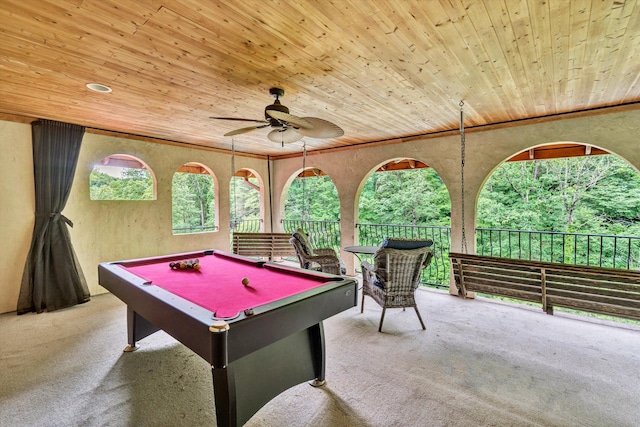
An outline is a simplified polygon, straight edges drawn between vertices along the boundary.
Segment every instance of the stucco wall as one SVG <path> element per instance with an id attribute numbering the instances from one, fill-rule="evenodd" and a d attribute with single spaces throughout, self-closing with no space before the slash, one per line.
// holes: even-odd
<path id="1" fill-rule="evenodd" d="M 223 153 L 191 149 L 87 133 L 84 137 L 71 193 L 64 213 L 74 224 L 70 231 L 74 247 L 92 295 L 106 292 L 98 285 L 97 266 L 100 262 L 151 256 L 211 248 L 229 250 L 229 185 L 231 174 L 231 156 Z M 5 155 L 1 174 L 0 200 L 1 204 L 0 233 L 3 243 L 0 247 L 0 312 L 15 311 L 21 278 L 31 238 L 35 206 L 33 191 L 33 167 L 31 151 L 31 125 L 0 122 L 0 148 Z M 218 232 L 181 235 L 171 235 L 171 183 L 174 172 L 182 165 L 189 162 L 198 162 L 211 169 L 216 178 L 216 196 L 219 202 L 218 222 L 221 228 Z M 89 199 L 89 176 L 94 164 L 110 154 L 128 154 L 138 157 L 151 168 L 157 180 L 157 201 L 93 201 Z M 247 168 L 257 171 L 266 181 L 267 163 L 256 158 L 236 156 L 235 169 Z"/>
<path id="2" fill-rule="evenodd" d="M 228 154 L 125 139 L 87 133 L 84 138 L 72 192 L 64 214 L 75 223 L 71 233 L 74 245 L 92 294 L 105 292 L 97 283 L 97 263 L 104 261 L 151 256 L 213 247 L 229 250 L 229 182 L 231 174 L 231 160 Z M 482 185 L 499 164 L 516 153 L 538 145 L 566 141 L 590 144 L 620 155 L 640 171 L 640 110 L 636 110 L 483 131 L 467 131 L 466 136 L 465 194 L 465 229 L 475 229 L 475 204 Z M 461 240 L 460 137 L 448 136 L 381 146 L 374 146 L 307 156 L 306 166 L 322 169 L 332 178 L 337 188 L 341 204 L 342 246 L 356 244 L 353 225 L 357 220 L 357 197 L 368 176 L 380 165 L 394 158 L 414 158 L 431 166 L 441 177 L 450 192 L 452 211 L 452 250 L 460 250 Z M 29 125 L 0 121 L 0 148 L 4 162 L 0 172 L 0 236 L 3 243 L 0 247 L 0 312 L 15 311 L 24 262 L 29 248 L 34 215 L 33 170 L 31 151 L 31 130 Z M 217 179 L 217 196 L 219 200 L 219 232 L 176 236 L 171 235 L 171 179 L 176 169 L 186 162 L 199 162 L 210 168 Z M 149 165 L 157 178 L 158 196 L 156 201 L 132 202 L 90 201 L 88 178 L 94 163 L 109 155 L 117 153 L 134 155 Z M 302 168 L 302 159 L 298 157 L 272 162 L 273 177 L 274 231 L 279 231 L 285 191 L 293 178 Z M 268 186 L 267 162 L 250 157 L 236 156 L 235 167 L 256 170 Z M 349 271 L 353 271 L 354 255 L 341 253 Z M 469 252 L 475 251 L 473 239 L 467 238 Z M 265 206 L 265 224 L 269 224 L 269 209 Z M 266 192 L 265 203 L 270 199 Z"/>
<path id="3" fill-rule="evenodd" d="M 619 155 L 640 171 L 640 142 L 638 136 L 640 129 L 640 110 L 621 112 L 517 126 L 485 131 L 466 131 L 465 136 L 465 230 L 474 230 L 476 222 L 475 213 L 476 202 L 483 185 L 496 167 L 515 154 L 535 146 L 561 142 L 572 142 L 589 144 Z M 460 136 L 448 136 L 423 140 L 315 155 L 311 153 L 307 156 L 306 166 L 321 169 L 332 178 L 340 196 L 342 224 L 357 222 L 357 199 L 359 191 L 372 172 L 380 165 L 393 158 L 413 158 L 428 164 L 440 175 L 450 194 L 452 210 L 452 250 L 457 251 L 461 249 L 462 234 L 461 191 L 461 157 Z M 293 175 L 302 170 L 302 159 L 292 158 L 278 161 L 273 186 L 277 189 L 287 185 Z M 353 228 L 342 225 L 341 241 L 343 247 L 355 244 Z M 274 198 L 274 218 L 279 221 L 283 197 Z M 352 254 L 344 252 L 340 255 L 352 273 L 354 258 Z M 467 248 L 470 253 L 475 252 L 475 241 L 467 235 Z"/>
<path id="4" fill-rule="evenodd" d="M 35 216 L 34 182 L 32 160 L 31 130 L 29 125 L 0 121 L 0 159 L 2 159 L 0 172 L 0 312 L 14 311 L 16 308 L 21 280 L 25 261 L 30 245 Z"/>

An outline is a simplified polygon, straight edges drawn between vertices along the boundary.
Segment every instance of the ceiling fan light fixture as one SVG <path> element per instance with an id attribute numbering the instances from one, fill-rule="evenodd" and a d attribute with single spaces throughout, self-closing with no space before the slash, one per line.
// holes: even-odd
<path id="1" fill-rule="evenodd" d="M 292 128 L 288 127 L 289 128 L 278 129 L 270 131 L 267 136 L 270 141 L 275 142 L 281 144 L 287 144 L 295 142 L 301 139 L 303 136 Z"/>
<path id="2" fill-rule="evenodd" d="M 313 117 L 307 117 L 303 118 L 289 113 L 289 109 L 280 103 L 279 98 L 284 95 L 284 90 L 280 88 L 270 88 L 269 92 L 275 99 L 274 103 L 265 107 L 265 121 L 241 118 L 227 117 L 210 117 L 213 119 L 221 120 L 242 121 L 258 123 L 264 123 L 227 132 L 224 136 L 233 136 L 249 132 L 253 130 L 267 127 L 271 127 L 272 129 L 267 136 L 269 140 L 283 145 L 289 143 L 297 141 L 306 136 L 313 138 L 332 138 L 344 135 L 344 131 L 340 127 L 329 121 Z"/>

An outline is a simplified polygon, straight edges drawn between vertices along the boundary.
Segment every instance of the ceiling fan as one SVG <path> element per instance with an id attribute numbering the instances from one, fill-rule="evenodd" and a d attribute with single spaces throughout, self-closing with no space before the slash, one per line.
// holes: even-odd
<path id="1" fill-rule="evenodd" d="M 269 140 L 282 144 L 295 142 L 305 136 L 313 138 L 332 138 L 341 136 L 345 133 L 340 127 L 333 123 L 319 118 L 311 117 L 300 117 L 290 114 L 288 108 L 280 103 L 279 98 L 284 96 L 284 90 L 280 88 L 270 88 L 269 92 L 275 99 L 274 103 L 265 107 L 265 119 L 261 120 L 227 117 L 211 117 L 212 119 L 223 120 L 254 122 L 259 124 L 252 126 L 238 129 L 228 132 L 223 136 L 232 136 L 250 132 L 254 130 L 270 127 L 272 129 L 267 136 Z"/>

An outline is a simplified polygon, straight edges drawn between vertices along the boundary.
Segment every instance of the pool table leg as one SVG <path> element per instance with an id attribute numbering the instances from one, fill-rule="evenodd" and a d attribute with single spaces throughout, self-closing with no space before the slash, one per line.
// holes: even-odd
<path id="1" fill-rule="evenodd" d="M 212 371 L 214 390 L 214 397 L 216 412 L 216 416 L 217 426 L 221 427 L 238 426 L 238 420 L 236 396 L 234 373 L 233 367 L 229 366 L 218 368 L 212 367 Z"/>
<path id="2" fill-rule="evenodd" d="M 323 386 L 326 384 L 325 375 L 325 364 L 326 360 L 325 353 L 325 337 L 324 332 L 323 323 L 322 321 L 317 324 L 309 328 L 310 337 L 312 345 L 312 349 L 314 369 L 316 377 L 315 379 L 309 382 L 309 384 L 315 387 Z"/>
<path id="3" fill-rule="evenodd" d="M 159 331 L 160 329 L 151 323 L 128 306 L 127 309 L 127 319 L 128 341 L 128 345 L 125 347 L 124 352 L 131 352 L 137 350 L 136 342 L 146 337 L 155 332 Z"/>

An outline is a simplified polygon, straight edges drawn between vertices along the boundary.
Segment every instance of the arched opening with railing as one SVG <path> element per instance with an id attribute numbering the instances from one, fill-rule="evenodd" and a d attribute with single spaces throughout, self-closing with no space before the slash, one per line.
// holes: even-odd
<path id="1" fill-rule="evenodd" d="M 234 232 L 251 232 L 256 233 L 265 231 L 265 193 L 263 180 L 255 170 L 244 168 L 235 171 L 231 179 L 229 186 L 230 204 L 229 202 L 231 231 Z"/>
<path id="2" fill-rule="evenodd" d="M 640 269 L 640 173 L 623 159 L 607 151 L 587 144 L 564 142 L 540 145 L 518 153 L 501 164 L 487 177 L 478 196 L 476 206 L 476 254 L 483 255 L 581 265 L 628 269 Z"/>
<path id="3" fill-rule="evenodd" d="M 378 246 L 387 238 L 403 238 L 429 240 L 433 241 L 434 256 L 428 268 L 424 270 L 421 283 L 445 287 L 449 287 L 449 272 L 447 256 L 450 248 L 451 202 L 447 188 L 438 173 L 425 163 L 415 159 L 397 158 L 379 164 L 368 175 L 358 195 L 356 227 L 359 245 L 368 246 Z M 362 254 L 363 260 L 368 256 Z"/>
<path id="4" fill-rule="evenodd" d="M 219 217 L 218 213 L 217 180 L 211 169 L 201 163 L 189 162 L 179 167 L 173 175 L 171 191 L 172 199 L 172 226 L 173 234 L 186 234 L 217 231 L 219 227 L 218 223 Z"/>
<path id="5" fill-rule="evenodd" d="M 331 248 L 338 252 L 340 251 L 340 202 L 338 193 L 332 179 L 320 169 L 312 167 L 305 167 L 304 169 L 300 169 L 288 180 L 282 193 L 283 200 L 280 205 L 284 207 L 282 226 L 284 231 L 293 233 L 296 229 L 300 228 L 304 230 L 316 246 Z"/>

